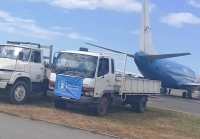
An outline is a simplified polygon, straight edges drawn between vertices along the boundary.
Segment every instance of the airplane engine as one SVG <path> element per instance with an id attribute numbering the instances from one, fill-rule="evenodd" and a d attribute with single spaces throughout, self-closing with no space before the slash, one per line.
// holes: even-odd
<path id="1" fill-rule="evenodd" d="M 198 83 L 200 83 L 200 75 L 198 75 Z"/>
<path id="2" fill-rule="evenodd" d="M 200 85 L 200 75 L 198 75 L 198 82 Z M 196 90 L 200 91 L 200 87 Z"/>

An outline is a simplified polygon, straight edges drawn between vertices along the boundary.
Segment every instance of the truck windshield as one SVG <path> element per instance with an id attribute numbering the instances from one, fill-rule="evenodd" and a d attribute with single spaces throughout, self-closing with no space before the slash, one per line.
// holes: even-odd
<path id="1" fill-rule="evenodd" d="M 28 61 L 29 59 L 30 53 L 30 49 L 18 47 L 13 46 L 1 45 L 0 46 L 0 58 L 9 58 L 16 59 L 24 61 Z"/>
<path id="2" fill-rule="evenodd" d="M 58 74 L 63 74 L 77 76 L 85 78 L 94 78 L 97 64 L 97 61 L 98 57 L 94 56 L 87 55 L 74 53 L 60 52 L 62 53 L 59 53 L 55 61 L 54 62 L 52 69 L 52 72 L 54 72 Z"/>

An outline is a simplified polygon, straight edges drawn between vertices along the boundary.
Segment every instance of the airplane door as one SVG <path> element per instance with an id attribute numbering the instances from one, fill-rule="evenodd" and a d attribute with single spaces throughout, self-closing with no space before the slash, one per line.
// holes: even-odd
<path id="1" fill-rule="evenodd" d="M 106 58 L 100 58 L 99 63 L 97 74 L 95 87 L 95 91 L 94 95 L 95 97 L 99 97 L 103 92 L 103 91 L 107 91 L 111 90 L 112 91 L 114 87 L 115 79 L 114 68 L 114 61 L 110 60 L 112 59 Z M 111 61 L 113 64 L 109 64 Z"/>
<path id="2" fill-rule="evenodd" d="M 31 54 L 31 58 L 30 62 L 31 68 L 31 78 L 32 82 L 39 82 L 43 81 L 44 71 L 44 64 L 42 63 L 41 52 L 42 51 L 39 51 L 33 50 Z"/>

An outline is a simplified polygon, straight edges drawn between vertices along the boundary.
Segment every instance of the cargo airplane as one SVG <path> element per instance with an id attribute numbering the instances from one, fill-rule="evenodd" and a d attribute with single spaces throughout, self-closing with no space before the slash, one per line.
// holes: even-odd
<path id="1" fill-rule="evenodd" d="M 180 89 L 185 90 L 182 94 L 183 99 L 184 98 L 192 98 L 192 93 L 200 87 L 200 77 L 196 71 L 195 71 L 191 68 L 175 62 L 166 59 L 169 58 L 181 56 L 190 55 L 190 53 L 185 53 L 163 54 L 157 54 L 153 46 L 152 41 L 151 31 L 149 17 L 148 4 L 148 0 L 143 0 L 142 3 L 142 17 L 141 22 L 140 41 L 140 45 L 139 52 L 134 53 L 136 54 L 131 54 L 116 50 L 96 45 L 89 43 L 85 43 L 99 48 L 100 48 L 114 52 L 119 53 L 127 54 L 127 56 L 134 58 L 134 60 L 138 68 L 138 69 L 144 77 L 145 78 L 155 80 L 160 80 L 162 84 L 162 88 L 167 91 L 167 88 L 176 89 Z"/>

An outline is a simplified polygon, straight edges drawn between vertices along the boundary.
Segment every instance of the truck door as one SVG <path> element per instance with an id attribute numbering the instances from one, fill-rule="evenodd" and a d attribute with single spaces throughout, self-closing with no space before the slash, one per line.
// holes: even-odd
<path id="1" fill-rule="evenodd" d="M 110 91 L 108 90 L 112 91 L 114 87 L 115 76 L 114 71 L 114 66 L 113 64 L 113 68 L 110 63 L 111 63 L 111 59 L 107 58 L 100 58 L 98 68 L 95 87 L 95 91 L 94 96 L 97 97 L 102 96 L 100 95 L 104 92 L 102 91 Z"/>
<path id="2" fill-rule="evenodd" d="M 41 51 L 33 50 L 32 50 L 30 63 L 31 67 L 31 78 L 32 82 L 39 82 L 43 81 L 44 71 L 44 64 L 42 62 L 42 58 Z"/>

